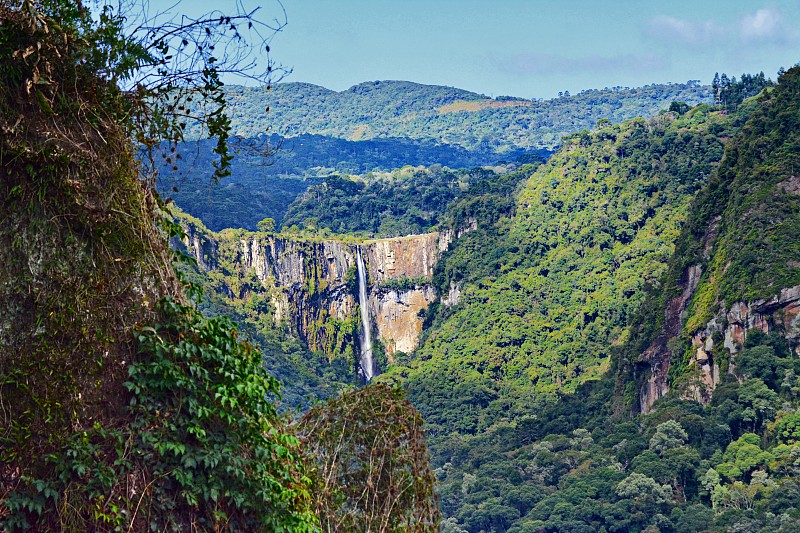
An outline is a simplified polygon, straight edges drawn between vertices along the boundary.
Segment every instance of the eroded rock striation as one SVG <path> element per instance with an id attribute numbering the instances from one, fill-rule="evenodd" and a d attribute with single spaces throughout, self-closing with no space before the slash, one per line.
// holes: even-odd
<path id="1" fill-rule="evenodd" d="M 449 243 L 451 235 L 435 233 L 371 240 L 358 244 L 336 240 L 305 240 L 289 238 L 275 234 L 229 230 L 218 233 L 209 232 L 197 221 L 184 225 L 187 235 L 183 243 L 202 270 L 223 272 L 226 282 L 219 289 L 235 297 L 237 291 L 247 290 L 246 285 L 232 282 L 255 276 L 269 295 L 275 323 L 285 323 L 313 350 L 319 350 L 331 357 L 352 353 L 355 358 L 361 328 L 358 313 L 358 280 L 356 274 L 357 248 L 361 247 L 367 272 L 368 313 L 377 339 L 383 346 L 389 364 L 397 352 L 410 352 L 416 348 L 423 325 L 423 312 L 437 296 L 431 282 L 436 262 Z"/>
<path id="2" fill-rule="evenodd" d="M 758 300 L 751 302 L 737 302 L 726 308 L 721 308 L 715 317 L 707 323 L 705 327 L 692 335 L 687 377 L 683 396 L 705 404 L 710 401 L 713 393 L 721 378 L 721 358 L 729 361 L 728 372 L 733 372 L 736 364 L 736 355 L 740 353 L 749 332 L 756 330 L 766 333 L 777 332 L 787 339 L 797 355 L 800 356 L 800 285 L 781 289 L 779 294 L 768 300 Z M 656 400 L 666 395 L 670 391 L 668 373 L 670 361 L 674 347 L 669 346 L 669 340 L 677 338 L 681 331 L 682 323 L 681 317 L 697 285 L 697 280 L 700 276 L 699 267 L 694 267 L 686 281 L 683 294 L 671 302 L 666 312 L 667 318 L 663 333 L 653 341 L 646 351 L 640 355 L 640 360 L 650 364 L 649 377 L 641 384 L 640 397 L 640 408 L 643 413 L 649 412 Z"/>

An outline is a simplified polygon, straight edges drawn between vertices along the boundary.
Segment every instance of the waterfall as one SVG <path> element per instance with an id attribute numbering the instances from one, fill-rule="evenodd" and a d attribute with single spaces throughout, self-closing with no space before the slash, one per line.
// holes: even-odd
<path id="1" fill-rule="evenodd" d="M 368 311 L 366 270 L 361 251 L 360 245 L 357 249 L 357 268 L 359 288 L 359 305 L 362 324 L 361 349 L 361 354 L 360 365 L 365 381 L 368 381 L 374 376 L 372 351 L 371 328 Z"/>

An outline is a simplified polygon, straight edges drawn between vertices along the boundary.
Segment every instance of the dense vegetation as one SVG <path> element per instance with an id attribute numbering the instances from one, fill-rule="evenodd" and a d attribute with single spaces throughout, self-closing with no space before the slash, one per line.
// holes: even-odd
<path id="1" fill-rule="evenodd" d="M 232 108 L 232 127 L 236 134 L 250 138 L 267 131 L 290 137 L 306 133 L 353 140 L 384 138 L 405 138 L 459 146 L 472 151 L 506 153 L 520 149 L 553 148 L 559 144 L 562 136 L 593 126 L 602 119 L 618 122 L 640 116 L 652 116 L 673 101 L 683 101 L 692 105 L 703 102 L 711 103 L 711 89 L 696 82 L 653 85 L 633 89 L 620 87 L 586 91 L 571 96 L 567 94 L 553 100 L 535 101 L 509 97 L 492 98 L 449 87 L 430 86 L 401 81 L 364 82 L 340 93 L 306 83 L 279 83 L 264 95 L 264 89 L 230 87 L 228 95 Z M 264 108 L 265 99 L 269 108 L 269 115 Z"/>
<path id="2" fill-rule="evenodd" d="M 430 465 L 422 419 L 405 398 L 402 391 L 378 384 L 346 393 L 324 405 L 311 408 L 297 422 L 299 434 L 304 436 L 306 458 L 312 467 L 310 474 L 314 487 L 316 512 L 324 532 L 355 531 L 400 531 L 412 533 L 425 533 L 439 530 L 440 515 L 434 490 L 435 478 Z"/>
<path id="3" fill-rule="evenodd" d="M 571 135 L 549 162 L 504 173 L 485 170 L 407 169 L 357 180 L 335 176 L 311 188 L 290 207 L 286 222 L 301 232 L 361 232 L 387 235 L 421 231 L 436 225 L 463 233 L 438 264 L 434 280 L 441 295 L 456 285 L 461 288 L 461 301 L 451 308 L 437 303 L 427 310 L 423 344 L 415 354 L 404 355 L 382 380 L 404 382 L 427 423 L 447 532 L 608 531 L 791 531 L 798 527 L 795 441 L 798 360 L 782 334 L 749 333 L 733 373 L 724 375 L 707 406 L 680 399 L 680 388 L 648 414 L 633 418 L 638 384 L 629 364 L 663 324 L 665 302 L 679 287 L 686 265 L 702 263 L 704 276 L 688 318 L 725 300 L 773 297 L 781 288 L 798 284 L 793 240 L 798 209 L 792 169 L 796 152 L 796 71 L 785 74 L 779 87 L 758 99 L 693 108 L 679 101 L 651 120 L 638 119 Z M 710 222 L 721 219 L 714 252 L 706 257 Z M 682 343 L 677 343 L 676 376 L 686 368 Z M 714 260 L 727 249 L 725 269 L 712 277 Z M 330 505 L 330 520 L 350 520 Z M 757 221 L 744 236 L 740 220 Z M 338 383 L 346 381 L 348 368 L 342 368 Z M 752 87 L 770 84 L 755 76 Z M 421 183 L 425 194 L 411 194 Z"/>
<path id="4" fill-rule="evenodd" d="M 170 40 L 149 44 L 123 35 L 122 14 L 108 9 L 98 16 L 67 0 L 0 4 L 0 161 L 2 165 L 0 235 L 0 530 L 319 531 L 437 531 L 442 509 L 446 533 L 800 531 L 800 365 L 796 319 L 791 311 L 746 332 L 734 355 L 718 340 L 724 310 L 737 301 L 767 300 L 800 283 L 800 181 L 800 66 L 783 74 L 775 87 L 762 75 L 714 79 L 715 105 L 688 105 L 708 96 L 697 84 L 591 91 L 545 103 L 486 97 L 454 89 L 395 82 L 366 83 L 339 94 L 308 85 L 281 85 L 274 90 L 279 128 L 376 141 L 353 148 L 352 162 L 329 159 L 321 180 L 284 211 L 315 170 L 301 156 L 283 168 L 297 177 L 282 195 L 252 195 L 248 179 L 232 177 L 227 140 L 233 128 L 251 136 L 242 160 L 256 161 L 262 114 L 247 114 L 262 96 L 258 89 L 233 88 L 225 94 L 238 111 L 228 123 L 221 83 L 207 45 L 198 87 L 173 84 L 193 77 L 181 71 L 169 82 Z M 423 342 L 415 354 L 401 354 L 381 381 L 403 383 L 425 420 L 433 454 L 429 459 L 421 417 L 400 390 L 376 384 L 333 397 L 352 384 L 356 319 L 344 325 L 326 352 L 312 353 L 275 322 L 269 290 L 253 272 L 232 267 L 244 229 L 227 230 L 221 238 L 231 240 L 213 273 L 167 247 L 167 238 L 186 239 L 136 160 L 135 138 L 146 169 L 148 157 L 162 152 L 166 168 L 184 160 L 180 98 L 200 94 L 216 109 L 204 124 L 217 141 L 197 144 L 204 179 L 230 181 L 233 193 L 253 197 L 241 210 L 228 195 L 217 225 L 246 219 L 263 233 L 276 230 L 271 209 L 296 233 L 356 232 L 385 235 L 449 228 L 457 238 L 437 265 L 434 281 L 440 295 L 459 294 L 458 302 L 438 302 L 426 310 Z M 676 100 L 661 114 L 573 133 L 550 160 L 529 165 L 452 171 L 436 165 L 350 179 L 326 174 L 338 165 L 384 165 L 409 155 L 388 138 L 398 133 L 421 140 L 413 157 L 436 157 L 447 143 L 458 158 L 462 148 L 500 154 L 552 144 L 561 133 L 650 107 L 666 98 Z M 643 347 L 667 335 L 670 393 L 645 414 L 638 414 Z M 723 370 L 704 404 L 689 400 L 695 338 L 713 339 L 709 355 Z M 116 80 L 130 79 L 141 65 L 158 65 L 167 85 L 124 94 Z M 665 333 L 672 300 L 686 289 L 688 267 L 702 274 L 676 329 Z M 223 17 L 217 26 L 190 25 L 199 35 L 177 32 L 178 52 L 237 27 Z M 293 422 L 280 413 L 281 387 L 272 373 L 285 382 L 284 406 L 323 400 Z M 351 145 L 326 139 L 310 158 Z M 193 233 L 207 231 L 198 219 L 178 214 Z M 165 191 L 183 186 L 173 174 L 165 177 Z M 590 104 L 593 111 L 576 120 L 576 107 Z M 284 104 L 302 94 L 304 108 Z"/>
<path id="5" fill-rule="evenodd" d="M 705 274 L 694 300 L 686 326 L 690 334 L 715 312 L 714 305 L 724 301 L 729 305 L 736 302 L 772 298 L 784 288 L 800 284 L 800 268 L 797 263 L 800 252 L 800 243 L 795 237 L 800 229 L 800 200 L 797 195 L 799 185 L 795 169 L 800 167 L 800 103 L 796 97 L 799 85 L 797 74 L 795 70 L 781 78 L 782 83 L 759 99 L 757 108 L 741 135 L 731 142 L 725 161 L 707 189 L 696 201 L 685 237 L 680 243 L 685 265 L 693 263 L 703 265 Z M 717 235 L 711 259 L 707 262 L 697 245 L 714 221 L 718 221 Z"/>
<path id="6" fill-rule="evenodd" d="M 737 359 L 736 373 L 723 378 L 708 407 L 672 396 L 637 421 L 628 415 L 635 406 L 636 385 L 633 374 L 606 372 L 635 354 L 663 322 L 665 296 L 677 288 L 683 268 L 701 257 L 709 221 L 723 214 L 717 243 L 754 248 L 751 253 L 775 260 L 741 260 L 746 275 L 716 278 L 725 286 L 761 291 L 735 294 L 767 297 L 795 282 L 794 248 L 767 243 L 790 243 L 796 209 L 791 170 L 796 116 L 790 70 L 776 91 L 731 110 L 677 103 L 651 120 L 640 119 L 572 135 L 548 163 L 499 174 L 488 170 L 407 169 L 361 181 L 335 177 L 313 187 L 290 208 L 287 220 L 308 232 L 412 233 L 435 225 L 463 233 L 437 266 L 434 281 L 442 295 L 455 285 L 461 287 L 461 301 L 451 308 L 438 303 L 427 311 L 423 345 L 380 379 L 404 381 L 428 425 L 446 532 L 457 532 L 793 530 L 797 525 L 794 403 L 800 366 L 783 336 L 751 333 Z M 775 226 L 763 224 L 745 240 L 738 220 L 760 217 L 751 207 L 775 204 Z M 439 201 L 423 210 L 425 194 L 410 194 L 422 182 L 424 191 L 440 190 Z M 766 277 L 782 272 L 779 283 L 758 285 L 761 271 Z M 753 167 L 755 147 L 764 165 Z M 738 254 L 727 269 L 736 275 Z M 775 239 L 760 239 L 775 230 Z"/>
<path id="7" fill-rule="evenodd" d="M 636 390 L 629 375 L 609 376 L 569 389 L 586 374 L 566 373 L 558 385 L 558 400 L 541 408 L 541 394 L 550 390 L 541 370 L 536 385 L 514 390 L 514 357 L 526 344 L 511 349 L 497 341 L 537 323 L 536 303 L 547 302 L 549 331 L 535 346 L 544 352 L 551 334 L 559 333 L 551 351 L 565 345 L 572 331 L 583 333 L 558 363 L 568 368 L 573 353 L 581 354 L 579 361 L 590 361 L 595 352 L 635 358 L 642 349 L 641 335 L 652 339 L 663 319 L 667 294 L 673 294 L 683 268 L 692 263 L 712 264 L 727 249 L 725 270 L 715 273 L 710 266 L 695 297 L 695 309 L 712 282 L 712 301 L 773 297 L 783 287 L 798 285 L 793 234 L 799 210 L 791 184 L 796 153 L 799 68 L 785 73 L 776 89 L 725 116 L 702 106 L 670 120 L 660 131 L 655 120 L 636 144 L 659 156 L 655 161 L 626 151 L 634 161 L 624 182 L 635 191 L 644 175 L 652 185 L 661 172 L 669 186 L 649 192 L 652 200 L 669 193 L 671 186 L 684 213 L 690 213 L 673 256 L 668 243 L 679 235 L 675 225 L 663 236 L 665 249 L 636 266 L 637 233 L 648 227 L 647 222 L 622 242 L 607 211 L 631 198 L 623 187 L 592 213 L 602 222 L 570 225 L 557 208 L 548 212 L 559 232 L 558 262 L 543 265 L 549 276 L 568 280 L 571 295 L 603 270 L 579 262 L 601 258 L 585 243 L 577 254 L 569 254 L 582 228 L 591 239 L 612 240 L 608 252 L 624 253 L 631 273 L 611 279 L 601 277 L 604 293 L 591 300 L 598 315 L 542 292 L 520 302 L 529 291 L 523 281 L 549 286 L 529 269 L 525 278 L 511 277 L 516 268 L 546 259 L 548 252 L 526 251 L 526 259 L 508 263 L 509 250 L 482 255 L 488 238 L 492 249 L 544 239 L 512 240 L 520 220 L 542 211 L 544 191 L 571 206 L 572 198 L 551 193 L 572 176 L 589 176 L 592 185 L 604 182 L 574 163 L 582 155 L 591 170 L 605 142 L 603 130 L 595 133 L 586 151 L 575 138 L 538 171 L 519 194 L 515 215 L 462 237 L 446 256 L 436 277 L 442 289 L 461 276 L 465 288 L 460 306 L 436 312 L 428 338 L 407 370 L 394 369 L 409 382 L 412 398 L 431 424 L 433 453 L 447 531 L 548 531 L 795 531 L 800 525 L 796 419 L 798 361 L 790 331 L 777 328 L 772 334 L 750 331 L 730 373 L 724 373 L 707 406 L 680 399 L 681 389 L 659 402 L 648 416 L 629 417 Z M 676 125 L 695 149 L 707 146 L 705 160 L 698 151 L 682 163 L 687 147 L 666 153 L 658 148 Z M 703 260 L 710 222 L 721 218 L 711 254 Z M 569 190 L 591 206 L 591 195 L 572 180 Z M 464 339 L 473 339 L 475 357 L 457 366 L 456 359 L 473 348 Z M 514 327 L 495 328 L 495 322 L 520 318 Z M 709 165 L 696 174 L 684 165 L 689 162 Z M 626 127 L 636 132 L 636 121 L 618 129 L 624 147 Z M 731 136 L 723 162 L 717 167 L 724 139 Z M 643 314 L 632 314 L 645 295 L 648 303 Z M 593 333 L 591 324 L 603 319 L 605 328 Z M 633 340 L 623 331 L 626 325 L 636 326 Z M 686 210 L 691 193 L 701 187 L 696 200 Z M 614 174 L 625 169 L 620 159 L 612 165 Z M 693 181 L 704 174 L 711 177 L 706 185 Z M 635 283 L 627 294 L 618 284 Z M 759 223 L 762 211 L 773 223 Z M 480 316 L 467 328 L 470 313 Z M 625 269 L 626 262 L 617 260 L 614 268 Z M 598 333 L 610 336 L 595 345 Z M 525 401 L 533 408 L 514 410 Z M 503 280 L 505 290 L 491 290 Z M 618 334 L 606 332 L 609 327 L 623 330 Z M 524 359 L 537 370 L 535 358 Z M 496 306 L 506 310 L 489 315 Z M 652 234 L 646 242 L 658 243 Z"/>
<path id="8" fill-rule="evenodd" d="M 215 143 L 211 180 L 223 180 L 229 172 L 228 125 L 218 68 L 237 70 L 253 46 L 235 28 L 262 25 L 248 13 L 155 25 L 151 18 L 126 35 L 126 14 L 101 3 L 99 14 L 69 0 L 0 2 L 0 212 L 0 405 L 0 531 L 319 531 L 320 521 L 312 502 L 324 498 L 306 474 L 312 465 L 284 416 L 278 415 L 279 382 L 265 371 L 262 354 L 241 340 L 230 318 L 205 318 L 194 303 L 201 291 L 173 266 L 173 259 L 191 260 L 169 249 L 168 237 L 184 237 L 154 189 L 149 156 L 182 140 L 184 99 L 203 99 L 209 114 L 202 120 Z M 419 415 L 396 389 L 366 387 L 358 392 L 358 399 L 391 407 L 392 416 L 377 427 L 385 445 L 381 459 L 395 467 L 396 476 L 382 479 L 371 500 L 382 531 L 435 531 L 440 520 Z M 371 488 L 350 480 L 345 488 L 337 478 L 325 486 L 345 508 L 360 505 L 356 495 Z M 335 432 L 305 431 L 303 446 L 316 450 L 338 441 Z M 336 448 L 342 457 L 358 457 L 362 448 L 348 442 Z M 214 45 L 238 47 L 240 53 L 213 58 Z M 314 413 L 324 420 L 340 403 L 316 406 Z M 117 81 L 128 80 L 135 92 L 124 92 Z M 395 521 L 392 506 L 400 505 L 402 521 Z M 414 453 L 402 453 L 410 442 Z"/>
<path id="9" fill-rule="evenodd" d="M 312 186 L 289 207 L 284 223 L 284 232 L 291 232 L 293 226 L 312 230 L 326 228 L 335 233 L 364 233 L 371 237 L 389 237 L 423 233 L 431 230 L 442 221 L 448 206 L 463 194 L 472 195 L 472 189 L 495 179 L 495 170 L 484 168 L 453 171 L 436 165 L 429 168 L 404 167 L 389 174 L 369 176 L 363 181 L 334 176 L 327 178 L 322 184 Z"/>
<path id="10" fill-rule="evenodd" d="M 0 318 L 0 384 L 4 410 L 0 425 L 0 527 L 5 531 L 213 530 L 228 525 L 239 530 L 313 530 L 315 522 L 296 438 L 285 432 L 271 402 L 279 384 L 262 370 L 260 354 L 238 341 L 229 320 L 206 320 L 187 301 L 170 262 L 166 233 L 176 228 L 158 214 L 162 204 L 135 162 L 132 138 L 174 139 L 171 119 L 161 114 L 159 124 L 149 121 L 162 101 L 158 89 L 140 85 L 136 95 L 122 93 L 115 80 L 134 78 L 137 69 L 154 61 L 166 66 L 169 43 L 157 46 L 122 33 L 122 16 L 107 8 L 98 18 L 77 3 L 57 1 L 0 4 L 0 59 L 2 199 L 2 278 L 4 311 Z M 208 62 L 202 81 L 189 71 L 180 79 L 195 90 L 198 82 L 212 102 L 219 85 Z M 224 128 L 224 113 L 219 107 L 208 128 Z M 178 29 L 178 42 L 192 37 L 192 29 Z M 219 150 L 218 172 L 224 174 L 225 150 Z M 224 39 L 226 28 L 205 34 Z"/>
<path id="11" fill-rule="evenodd" d="M 762 72 L 756 75 L 742 74 L 738 81 L 735 76 L 729 78 L 724 72 L 721 76 L 716 72 L 711 87 L 716 105 L 725 110 L 735 110 L 745 99 L 759 94 L 763 89 L 773 86 L 773 82 Z"/>
<path id="12" fill-rule="evenodd" d="M 231 176 L 218 185 L 213 185 L 210 179 L 213 174 L 213 143 L 207 140 L 190 142 L 179 145 L 174 152 L 162 152 L 159 189 L 165 197 L 170 197 L 186 211 L 203 220 L 210 229 L 217 231 L 226 228 L 241 228 L 255 230 L 257 222 L 267 217 L 274 219 L 280 229 L 288 206 L 307 188 L 332 174 L 341 173 L 361 175 L 387 172 L 407 165 L 424 166 L 440 165 L 452 168 L 466 168 L 548 156 L 546 151 L 535 150 L 526 152 L 519 150 L 502 156 L 489 152 L 469 151 L 461 147 L 407 139 L 372 139 L 357 142 L 317 135 L 303 134 L 288 140 L 275 135 L 233 142 L 238 154 L 231 164 Z M 253 150 L 253 143 L 260 148 L 270 148 L 267 154 Z"/>
<path id="13" fill-rule="evenodd" d="M 750 120 L 744 127 L 741 135 L 731 140 L 723 163 L 708 185 L 694 200 L 689 217 L 676 244 L 676 253 L 662 282 L 663 289 L 655 292 L 637 320 L 636 340 L 640 351 L 665 329 L 665 315 L 662 311 L 669 301 L 685 291 L 689 267 L 698 268 L 703 272 L 681 322 L 682 330 L 673 332 L 670 377 L 672 381 L 684 377 L 693 351 L 689 348 L 692 336 L 702 330 L 714 319 L 724 328 L 726 320 L 723 315 L 737 302 L 758 302 L 779 296 L 782 289 L 800 285 L 800 272 L 796 259 L 800 251 L 795 235 L 800 227 L 800 207 L 796 193 L 797 185 L 794 177 L 799 130 L 796 92 L 796 73 L 791 75 L 784 75 L 779 86 L 744 104 L 755 109 Z M 724 369 L 728 367 L 731 357 L 718 341 L 710 356 Z"/>
<path id="14" fill-rule="evenodd" d="M 572 392 L 584 380 L 599 377 L 607 369 L 612 345 L 624 341 L 629 318 L 642 300 L 644 285 L 656 282 L 664 269 L 690 199 L 723 156 L 723 140 L 735 128 L 732 118 L 701 105 L 682 116 L 667 112 L 647 121 L 640 119 L 567 138 L 563 147 L 528 179 L 517 196 L 514 216 L 478 224 L 479 231 L 467 234 L 449 251 L 437 267 L 436 283 L 444 294 L 453 283 L 462 287 L 461 302 L 451 309 L 440 308 L 433 327 L 409 368 L 396 368 L 393 373 L 405 381 L 434 434 L 455 428 L 467 434 L 483 430 L 499 417 L 523 413 L 538 406 L 546 396 L 559 390 Z M 467 210 L 460 219 L 480 216 L 481 203 L 452 209 Z"/>
<path id="15" fill-rule="evenodd" d="M 795 531 L 800 520 L 800 487 L 796 478 L 797 436 L 794 432 L 796 413 L 781 407 L 798 399 L 789 385 L 767 385 L 759 378 L 752 378 L 745 372 L 729 377 L 716 390 L 710 406 L 675 399 L 661 403 L 653 413 L 635 420 L 613 413 L 613 380 L 604 380 L 584 385 L 573 395 L 564 396 L 551 407 L 523 417 L 495 422 L 486 432 L 473 436 L 453 433 L 434 446 L 436 473 L 442 484 L 440 494 L 447 532 L 507 531 L 511 532 L 636 531 L 689 532 L 706 531 Z M 781 337 L 751 336 L 744 353 L 756 359 L 776 345 L 786 346 Z M 784 349 L 775 352 L 779 364 L 797 368 L 797 360 Z"/>

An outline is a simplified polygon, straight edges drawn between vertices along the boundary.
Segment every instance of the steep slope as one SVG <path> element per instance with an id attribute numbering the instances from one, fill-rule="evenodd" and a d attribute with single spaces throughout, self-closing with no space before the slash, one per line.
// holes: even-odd
<path id="1" fill-rule="evenodd" d="M 463 237 L 444 256 L 437 281 L 442 294 L 454 287 L 460 294 L 459 305 L 444 310 L 408 368 L 396 368 L 394 374 L 408 384 L 411 396 L 435 431 L 448 432 L 455 428 L 472 434 L 501 417 L 524 413 L 558 391 L 572 392 L 580 382 L 600 377 L 608 367 L 611 346 L 624 341 L 629 317 L 642 301 L 644 285 L 655 282 L 663 272 L 690 199 L 721 158 L 724 138 L 731 134 L 730 117 L 701 106 L 682 116 L 666 112 L 649 121 L 640 119 L 567 138 L 562 148 L 530 177 L 517 197 L 514 217 L 500 220 L 489 230 L 491 242 L 476 233 Z"/>
<path id="2" fill-rule="evenodd" d="M 303 238 L 272 233 L 229 230 L 219 233 L 210 232 L 198 219 L 177 212 L 178 220 L 186 230 L 186 237 L 181 245 L 199 266 L 191 275 L 206 288 L 205 312 L 212 314 L 230 313 L 245 325 L 245 331 L 253 342 L 263 348 L 267 368 L 286 384 L 288 404 L 297 405 L 307 396 L 327 397 L 345 384 L 358 383 L 357 375 L 364 373 L 358 347 L 363 335 L 359 318 L 360 306 L 365 306 L 374 341 L 372 350 L 375 367 L 369 373 L 381 372 L 397 357 L 413 351 L 418 344 L 425 311 L 436 296 L 430 281 L 439 256 L 453 238 L 451 233 L 434 233 L 365 241 Z M 365 301 L 360 301 L 356 259 L 361 254 L 365 264 Z M 280 351 L 281 346 L 293 348 L 288 353 Z"/>
<path id="3" fill-rule="evenodd" d="M 766 333 L 777 332 L 796 346 L 800 335 L 800 323 L 797 319 L 800 299 L 800 188 L 800 105 L 798 99 L 800 76 L 794 68 L 781 78 L 779 86 L 758 98 L 757 108 L 741 131 L 730 143 L 718 172 L 693 203 L 690 217 L 677 245 L 677 252 L 665 282 L 665 291 L 656 298 L 662 307 L 651 311 L 655 324 L 663 325 L 660 330 L 650 330 L 642 336 L 651 342 L 641 353 L 641 409 L 646 410 L 673 385 L 699 400 L 708 401 L 726 371 L 732 371 L 749 331 L 755 328 Z"/>
<path id="4" fill-rule="evenodd" d="M 611 354 L 619 370 L 579 386 L 550 405 L 515 413 L 511 403 L 480 418 L 477 432 L 469 424 L 456 424 L 492 402 L 492 381 L 484 378 L 481 396 L 469 397 L 466 387 L 449 397 L 426 388 L 417 398 L 433 422 L 434 459 L 447 532 L 675 531 L 685 532 L 762 531 L 791 532 L 800 527 L 800 473 L 796 460 L 800 453 L 800 391 L 797 328 L 797 219 L 800 209 L 793 184 L 800 131 L 800 67 L 785 73 L 776 89 L 748 102 L 707 127 L 726 141 L 724 158 L 701 188 L 694 201 L 682 198 L 685 220 L 672 253 L 669 246 L 637 274 L 653 285 L 630 295 L 644 305 L 627 318 L 631 334 L 621 336 Z M 424 360 L 404 374 L 411 384 L 425 383 L 416 368 L 448 376 L 457 371 L 457 352 L 448 366 L 424 366 L 442 356 L 426 351 L 427 341 L 420 352 Z M 469 265 L 481 256 L 465 244 L 481 230 L 456 240 L 453 247 Z M 647 377 L 673 391 L 653 404 L 647 398 Z M 466 361 L 460 379 L 493 364 L 479 360 L 481 353 Z M 653 170 L 652 160 L 642 157 L 629 177 L 633 183 Z M 682 149 L 654 160 L 669 167 L 687 154 Z M 483 291 L 485 306 L 504 301 L 500 292 Z M 556 270 L 571 286 L 581 287 L 582 280 Z M 482 281 L 492 270 L 488 268 L 463 277 Z M 633 276 L 602 280 L 613 289 Z M 485 315 L 482 322 L 488 335 L 497 316 Z M 529 210 L 531 202 L 520 207 L 508 227 L 510 235 L 520 211 Z M 567 220 L 553 216 L 568 236 Z M 459 408 L 462 419 L 441 413 Z M 509 389 L 496 388 L 497 404 Z M 445 269 L 454 256 L 446 254 L 440 265 Z M 616 242 L 611 250 L 624 251 L 624 243 Z M 643 415 L 636 399 L 641 389 Z M 578 271 L 591 281 L 595 273 Z M 434 324 L 430 337 L 441 335 Z"/>
<path id="5" fill-rule="evenodd" d="M 488 150 L 502 154 L 518 148 L 554 148 L 563 135 L 591 127 L 601 118 L 617 122 L 639 116 L 652 116 L 675 100 L 694 104 L 711 101 L 710 88 L 696 83 L 651 85 L 639 88 L 620 88 L 585 91 L 579 94 L 545 101 L 534 101 L 509 97 L 492 98 L 449 87 L 431 86 L 401 81 L 364 82 L 340 93 L 305 83 L 284 83 L 275 85 L 267 95 L 260 89 L 230 87 L 229 97 L 234 109 L 234 132 L 249 137 L 265 132 L 268 125 L 271 132 L 291 137 L 305 133 L 355 140 L 379 138 L 408 138 L 461 146 L 470 150 Z M 265 111 L 265 100 L 269 110 L 269 120 Z"/>

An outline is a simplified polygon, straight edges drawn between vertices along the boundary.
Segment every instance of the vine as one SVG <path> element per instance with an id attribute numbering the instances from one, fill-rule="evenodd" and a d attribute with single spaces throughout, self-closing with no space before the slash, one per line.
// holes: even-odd
<path id="1" fill-rule="evenodd" d="M 129 380 L 123 384 L 131 394 L 128 425 L 104 428 L 98 421 L 92 429 L 73 435 L 71 444 L 45 458 L 56 474 L 48 478 L 22 477 L 20 487 L 3 501 L 6 515 L 0 526 L 11 532 L 59 526 L 61 530 L 127 531 L 149 529 L 161 531 L 216 531 L 221 529 L 241 531 L 315 531 L 316 518 L 310 512 L 309 480 L 304 474 L 296 438 L 285 430 L 273 403 L 279 396 L 279 383 L 264 370 L 260 353 L 239 339 L 232 323 L 227 317 L 205 319 L 195 307 L 166 297 L 157 305 L 163 320 L 157 325 L 139 327 L 135 333 L 140 359 L 128 367 Z"/>

